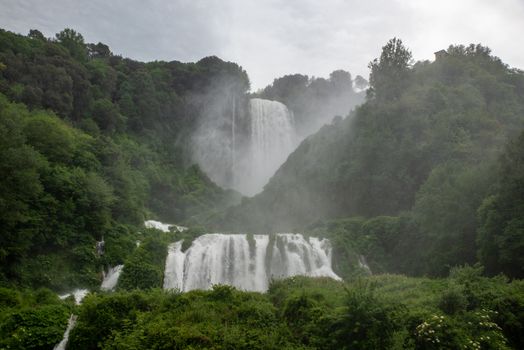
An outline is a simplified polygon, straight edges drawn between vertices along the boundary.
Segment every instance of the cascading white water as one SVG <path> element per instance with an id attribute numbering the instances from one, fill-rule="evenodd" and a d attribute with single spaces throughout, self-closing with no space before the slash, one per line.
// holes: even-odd
<path id="1" fill-rule="evenodd" d="M 298 275 L 319 277 L 324 276 L 340 279 L 333 271 L 331 267 L 331 248 L 329 240 L 312 237 L 308 240 L 300 234 L 282 233 L 270 236 L 266 235 L 224 234 L 215 233 L 202 235 L 193 241 L 191 246 L 185 253 L 181 251 L 182 241 L 177 242 L 170 245 L 166 262 L 164 281 L 164 288 L 185 291 L 197 289 L 208 289 L 215 284 L 224 284 L 231 285 L 243 290 L 264 291 L 268 289 L 268 283 L 271 278 L 283 278 Z"/>
<path id="2" fill-rule="evenodd" d="M 117 265 L 117 266 L 109 268 L 108 272 L 104 274 L 102 283 L 100 289 L 106 291 L 113 291 L 115 288 L 118 282 L 118 280 L 121 274 L 124 267 L 124 265 Z"/>
<path id="3" fill-rule="evenodd" d="M 212 180 L 220 186 L 237 190 L 243 194 L 251 196 L 261 191 L 270 178 L 296 147 L 298 143 L 295 131 L 292 114 L 285 105 L 279 102 L 257 98 L 251 99 L 249 103 L 248 114 L 234 96 L 229 98 L 212 113 L 205 114 L 198 128 L 192 136 L 192 143 L 193 158 Z"/>
<path id="4" fill-rule="evenodd" d="M 69 293 L 63 294 L 64 295 L 59 295 L 59 298 L 63 300 L 71 296 L 73 296 L 74 299 L 76 304 L 79 305 L 80 305 L 82 301 L 89 292 L 89 290 L 87 289 L 75 289 L 75 290 Z"/>
<path id="5" fill-rule="evenodd" d="M 64 333 L 63 338 L 60 343 L 56 345 L 53 349 L 54 350 L 65 350 L 66 348 L 69 337 L 69 335 L 71 331 L 74 327 L 76 323 L 77 319 L 76 315 L 71 314 L 70 318 L 69 318 L 67 327 Z"/>
<path id="6" fill-rule="evenodd" d="M 183 282 L 184 268 L 185 254 L 182 250 L 182 241 L 178 241 L 169 245 L 168 250 L 168 255 L 166 259 L 166 263 L 164 277 L 164 281 L 163 285 L 164 289 L 174 289 L 183 290 Z"/>
<path id="7" fill-rule="evenodd" d="M 285 161 L 291 152 L 296 148 L 297 142 L 293 124 L 293 118 L 292 114 L 285 105 L 279 102 L 256 98 L 250 100 L 250 115 L 251 121 L 250 144 L 250 153 L 245 159 L 244 169 L 240 168 L 240 171 L 244 170 L 243 176 L 239 177 L 237 181 L 237 186 L 240 191 L 247 195 L 253 195 L 261 191 L 263 187 Z"/>
<path id="8" fill-rule="evenodd" d="M 71 314 L 65 331 L 62 340 L 52 350 L 65 350 L 68 342 L 70 331 L 75 327 L 77 319 L 77 315 Z M 73 291 L 73 292 L 61 295 L 58 297 L 63 300 L 73 295 L 76 305 L 80 305 L 82 301 L 89 292 L 89 290 L 85 289 L 77 289 Z"/>
<path id="9" fill-rule="evenodd" d="M 182 232 L 187 230 L 188 228 L 184 226 L 178 226 L 180 225 L 162 223 L 162 222 L 154 220 L 148 220 L 144 222 L 144 226 L 147 228 L 152 228 L 165 232 L 170 232 L 171 228 L 175 231 Z"/>

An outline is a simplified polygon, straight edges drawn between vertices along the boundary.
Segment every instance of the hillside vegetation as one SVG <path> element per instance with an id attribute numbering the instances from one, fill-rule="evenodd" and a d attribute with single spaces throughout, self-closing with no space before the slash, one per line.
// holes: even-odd
<path id="1" fill-rule="evenodd" d="M 78 321 L 70 336 L 68 349 L 320 349 L 487 349 L 497 350 L 522 348 L 524 341 L 522 330 L 524 319 L 524 302 L 522 281 L 509 282 L 503 278 L 484 278 L 478 268 L 465 267 L 454 269 L 449 279 L 408 278 L 404 276 L 388 275 L 369 277 L 352 280 L 347 284 L 326 278 L 313 278 L 297 277 L 273 282 L 266 294 L 239 291 L 227 286 L 216 286 L 211 290 L 182 293 L 157 290 L 89 294 L 81 306 L 75 306 L 71 300 L 59 301 L 50 291 L 20 292 L 0 289 L 0 347 L 12 349 L 37 349 L 50 348 L 59 341 L 70 311 L 78 315 Z"/>
<path id="2" fill-rule="evenodd" d="M 524 276 L 520 256 L 524 255 L 523 214 L 524 173 L 522 169 L 524 150 L 524 72 L 509 67 L 491 54 L 488 48 L 478 45 L 448 47 L 447 54 L 433 62 L 419 62 L 412 64 L 411 55 L 399 39 L 393 39 L 384 47 L 380 58 L 370 63 L 371 73 L 367 101 L 343 120 L 336 120 L 305 140 L 274 175 L 262 193 L 227 211 L 217 226 L 232 229 L 263 232 L 322 229 L 364 253 L 374 255 L 374 261 L 382 270 L 414 274 L 446 275 L 450 266 L 477 261 L 477 256 L 490 273 L 504 272 L 516 277 Z M 345 223 L 346 218 L 354 218 L 349 224 Z"/>
<path id="3" fill-rule="evenodd" d="M 349 116 L 337 118 L 304 141 L 275 174 L 261 195 L 243 199 L 238 193 L 218 187 L 191 161 L 190 137 L 203 116 L 229 117 L 231 110 L 211 108 L 239 100 L 240 110 L 247 108 L 248 75 L 239 65 L 210 56 L 195 63 L 165 62 L 139 62 L 114 55 L 105 44 L 86 44 L 80 34 L 67 28 L 50 40 L 34 29 L 26 36 L 0 31 L 0 349 L 49 349 L 61 341 L 71 314 L 78 315 L 76 327 L 71 331 L 68 349 L 419 349 L 524 349 L 524 223 L 524 72 L 508 67 L 481 45 L 451 46 L 436 62 L 412 62 L 410 53 L 397 38 L 390 41 L 372 63 L 367 100 Z M 183 250 L 210 228 L 252 234 L 299 230 L 306 235 L 330 238 L 333 250 L 333 268 L 342 279 L 295 277 L 271 281 L 267 293 L 246 292 L 218 284 L 206 291 L 161 290 L 168 244 L 183 238 Z M 258 95 L 286 102 L 297 114 L 302 134 L 310 133 L 316 114 L 345 110 L 360 99 L 348 72 L 334 71 L 329 79 L 312 79 L 299 75 L 281 77 Z M 101 291 L 102 271 L 124 263 L 124 269 L 114 292 Z M 143 221 L 152 218 L 191 225 L 184 233 L 144 228 Z M 59 298 L 57 294 L 81 287 L 91 290 L 80 306 L 70 297 Z M 105 243 L 102 254 L 95 246 L 102 239 Z"/>
<path id="4" fill-rule="evenodd" d="M 105 44 L 85 44 L 80 33 L 67 29 L 56 35 L 56 39 L 47 39 L 39 32 L 33 29 L 27 37 L 0 30 L 0 189 L 0 283 L 59 288 L 98 284 L 100 271 L 105 263 L 119 264 L 134 246 L 137 232 L 146 218 L 156 217 L 173 222 L 183 222 L 195 216 L 206 216 L 238 200 L 238 194 L 220 189 L 189 160 L 185 137 L 194 127 L 207 100 L 223 98 L 214 91 L 207 93 L 217 81 L 228 85 L 228 92 L 242 94 L 250 87 L 246 73 L 237 65 L 210 56 L 196 63 L 164 62 L 143 63 L 113 55 Z M 102 260 L 95 256 L 95 242 L 105 238 L 111 248 Z"/>

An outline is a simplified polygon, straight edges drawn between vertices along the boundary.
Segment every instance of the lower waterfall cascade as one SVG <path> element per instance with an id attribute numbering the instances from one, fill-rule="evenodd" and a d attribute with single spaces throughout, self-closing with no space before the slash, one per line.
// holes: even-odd
<path id="1" fill-rule="evenodd" d="M 340 280 L 331 267 L 331 245 L 329 240 L 313 237 L 305 238 L 302 234 L 280 233 L 272 235 L 257 235 L 212 233 L 200 236 L 193 241 L 191 246 L 186 252 L 182 252 L 182 241 L 172 243 L 168 248 L 163 285 L 164 289 L 177 289 L 181 291 L 187 291 L 197 289 L 208 289 L 217 284 L 227 284 L 243 290 L 263 292 L 267 290 L 270 280 L 276 278 L 283 278 L 299 275 L 315 277 L 329 277 Z"/>
<path id="2" fill-rule="evenodd" d="M 117 266 L 109 268 L 107 273 L 103 272 L 103 280 L 99 290 L 113 292 L 125 265 L 117 265 Z M 73 328 L 75 327 L 78 316 L 73 314 L 71 314 L 65 331 L 62 340 L 52 350 L 65 350 L 69 339 L 69 335 Z M 87 289 L 75 289 L 74 291 L 66 294 L 60 295 L 59 296 L 60 299 L 65 299 L 73 295 L 75 302 L 75 304 L 80 305 L 82 301 L 87 295 L 90 291 Z"/>
<path id="3" fill-rule="evenodd" d="M 87 289 L 76 289 L 72 291 L 72 292 L 60 295 L 59 296 L 60 299 L 65 299 L 71 296 L 73 296 L 74 299 L 76 304 L 79 305 L 80 305 L 82 301 L 89 292 L 89 290 Z"/>
<path id="4" fill-rule="evenodd" d="M 112 291 L 115 289 L 118 282 L 120 276 L 124 267 L 124 265 L 117 265 L 117 266 L 109 268 L 107 273 L 104 272 L 103 280 L 100 289 L 104 291 Z"/>
<path id="5" fill-rule="evenodd" d="M 66 349 L 69 338 L 69 334 L 76 324 L 77 318 L 79 317 L 75 316 L 77 315 L 71 314 L 70 318 L 69 318 L 67 327 L 64 333 L 63 338 L 53 349 L 54 350 L 64 350 Z"/>

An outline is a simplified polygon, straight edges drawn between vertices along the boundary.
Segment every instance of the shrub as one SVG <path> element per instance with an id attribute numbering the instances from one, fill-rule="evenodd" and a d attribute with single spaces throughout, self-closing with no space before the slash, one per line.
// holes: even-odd
<path id="1" fill-rule="evenodd" d="M 453 315 L 466 310 L 468 303 L 467 299 L 463 292 L 462 288 L 458 286 L 454 285 L 450 285 L 448 289 L 442 294 L 439 301 L 438 306 L 443 312 L 449 315 Z"/>
<path id="2" fill-rule="evenodd" d="M 388 301 L 382 296 L 375 291 L 375 286 L 361 281 L 359 281 L 347 291 L 346 308 L 345 312 L 342 316 L 334 325 L 334 335 L 336 339 L 335 349 L 388 349 L 392 343 L 394 333 L 401 328 L 401 324 L 398 319 L 402 307 L 393 301 Z"/>
<path id="3" fill-rule="evenodd" d="M 61 340 L 65 329 L 70 312 L 67 307 L 60 305 L 49 305 L 36 308 L 26 308 L 14 311 L 6 316 L 0 324 L 0 349 L 14 349 L 18 350 L 51 348 Z"/>

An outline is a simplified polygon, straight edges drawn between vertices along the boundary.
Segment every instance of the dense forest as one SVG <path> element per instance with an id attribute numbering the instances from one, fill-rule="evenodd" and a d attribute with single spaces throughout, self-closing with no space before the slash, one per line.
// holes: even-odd
<path id="1" fill-rule="evenodd" d="M 524 150 L 524 72 L 509 67 L 490 54 L 489 48 L 478 45 L 449 47 L 446 55 L 433 62 L 412 62 L 410 51 L 397 38 L 385 45 L 381 57 L 370 63 L 371 72 L 367 100 L 345 119 L 337 119 L 304 141 L 272 178 L 261 194 L 243 201 L 240 206 L 229 209 L 219 225 L 228 228 L 239 227 L 257 232 L 291 231 L 298 230 L 327 231 L 343 242 L 352 236 L 352 248 L 372 258 L 375 268 L 381 271 L 423 275 L 447 275 L 450 266 L 480 261 L 490 274 L 505 273 L 512 277 L 524 277 L 524 271 L 520 259 L 524 252 L 523 220 L 524 174 L 522 170 Z"/>
<path id="2" fill-rule="evenodd" d="M 67 28 L 50 41 L 34 29 L 26 37 L 0 30 L 0 106 L 1 158 L 0 279 L 25 285 L 60 287 L 62 283 L 77 284 L 66 274 L 77 272 L 83 283 L 94 283 L 98 269 L 91 252 L 96 240 L 120 240 L 122 236 L 131 237 L 148 217 L 159 217 L 166 220 L 178 221 L 217 210 L 238 200 L 239 194 L 223 190 L 211 182 L 188 158 L 185 134 L 194 127 L 200 109 L 204 108 L 205 98 L 195 99 L 216 80 L 229 81 L 239 94 L 245 92 L 249 86 L 246 73 L 237 64 L 224 62 L 215 57 L 204 58 L 197 63 L 161 62 L 143 63 L 113 55 L 105 44 L 86 44 L 79 33 Z M 64 280 L 59 282 L 48 276 L 49 271 L 61 271 Z"/>
<path id="3" fill-rule="evenodd" d="M 194 63 L 156 61 L 144 63 L 113 54 L 107 45 L 86 43 L 80 33 L 67 28 L 49 39 L 36 29 L 26 36 L 0 30 L 0 349 L 51 349 L 61 340 L 71 315 L 78 318 L 69 338 L 68 349 L 520 349 L 524 347 L 524 205 L 524 72 L 506 65 L 483 45 L 451 46 L 434 61 L 415 61 L 400 39 L 391 39 L 371 64 L 369 81 L 338 69 L 325 79 L 296 74 L 278 78 L 266 88 L 251 94 L 248 74 L 239 65 L 211 56 Z M 227 285 L 186 292 L 162 289 L 169 243 L 182 240 L 185 252 L 196 237 L 208 232 L 245 233 L 251 243 L 256 233 L 297 232 L 331 239 L 334 270 L 343 280 L 297 276 L 285 279 L 271 279 L 267 293 L 242 291 Z M 192 159 L 192 134 L 206 118 L 230 116 L 231 106 L 211 112 L 209 107 L 239 101 L 239 110 L 245 110 L 250 96 L 283 102 L 294 115 L 299 136 L 306 137 L 259 194 L 251 198 L 216 185 Z M 115 292 L 103 291 L 99 285 L 107 268 L 124 264 Z M 166 231 L 143 227 L 147 218 L 186 225 L 190 229 Z M 90 292 L 80 306 L 72 297 L 57 297 L 76 288 L 89 288 Z"/>

